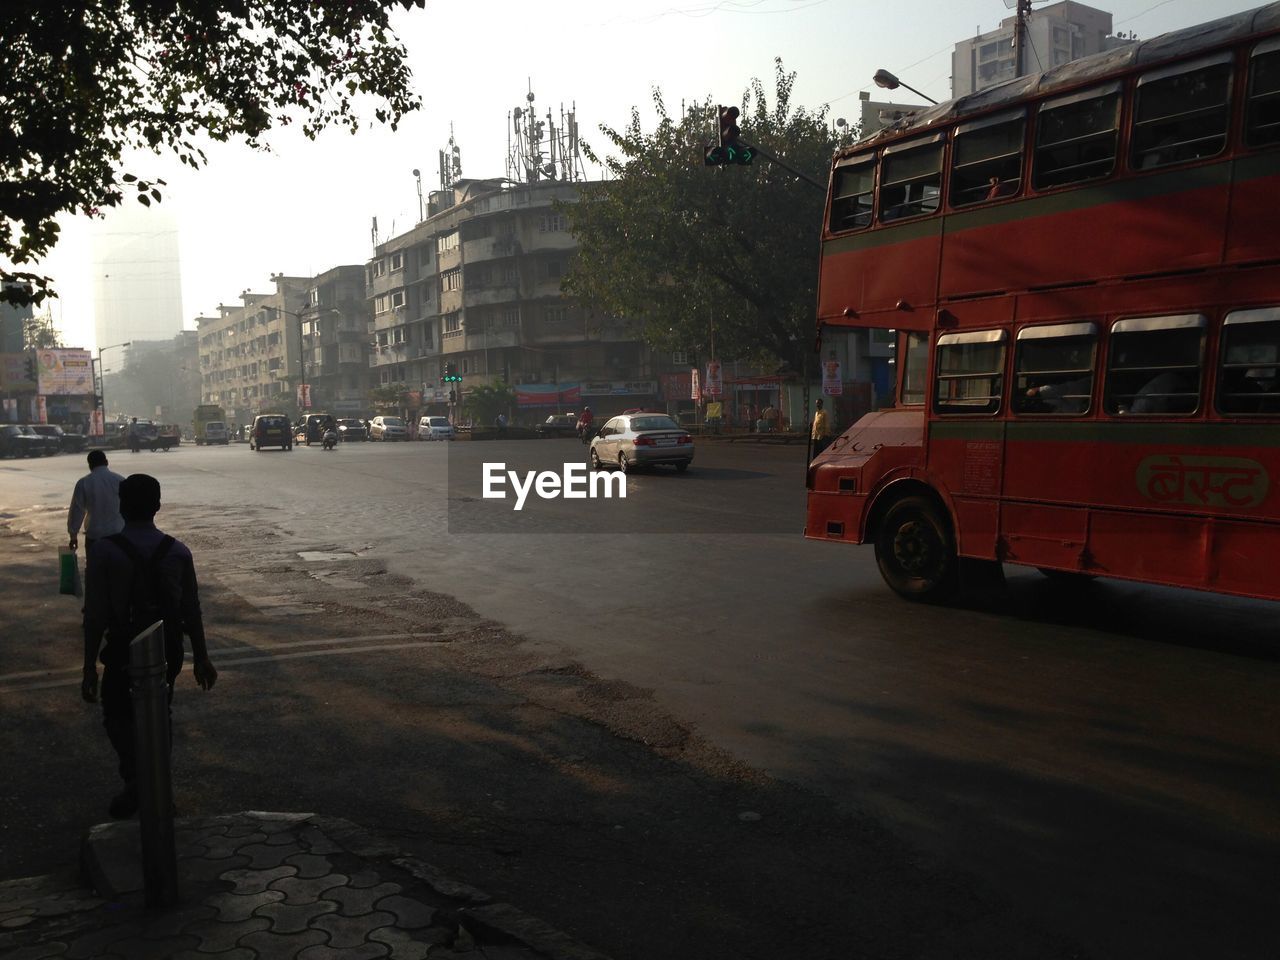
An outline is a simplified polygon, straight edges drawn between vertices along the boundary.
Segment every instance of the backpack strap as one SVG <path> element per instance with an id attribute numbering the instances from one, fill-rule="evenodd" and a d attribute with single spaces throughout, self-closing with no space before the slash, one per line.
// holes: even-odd
<path id="1" fill-rule="evenodd" d="M 136 546 L 121 533 L 116 533 L 106 538 L 113 543 L 129 558 L 135 569 L 145 568 L 149 571 L 154 570 L 168 553 L 176 541 L 174 537 L 167 534 L 157 546 L 150 559 L 145 562 Z"/>

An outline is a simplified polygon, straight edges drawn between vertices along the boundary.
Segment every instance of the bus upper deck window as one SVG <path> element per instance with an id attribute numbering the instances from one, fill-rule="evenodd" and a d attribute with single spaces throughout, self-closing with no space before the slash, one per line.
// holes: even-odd
<path id="1" fill-rule="evenodd" d="M 1225 146 L 1230 110 L 1231 54 L 1223 54 L 1188 64 L 1183 64 L 1148 74 L 1138 79 L 1133 136 L 1132 165 L 1134 169 L 1148 169 L 1192 161 L 1221 153 Z"/>
<path id="2" fill-rule="evenodd" d="M 862 161 L 836 167 L 835 179 L 830 217 L 830 231 L 842 231 L 867 227 L 871 224 L 874 189 L 874 158 L 868 158 Z"/>
<path id="3" fill-rule="evenodd" d="M 1217 406 L 1221 413 L 1236 415 L 1260 414 L 1273 416 L 1280 413 L 1280 307 L 1236 311 L 1227 315 L 1223 325 Z"/>
<path id="4" fill-rule="evenodd" d="M 938 139 L 921 146 L 886 149 L 882 163 L 881 182 L 879 197 L 880 222 L 888 222 L 935 213 L 939 207 L 943 145 Z"/>
<path id="5" fill-rule="evenodd" d="M 956 131 L 952 154 L 952 171 L 950 183 L 950 204 L 955 207 L 1013 196 L 1021 190 L 1025 123 L 1025 115 L 1021 110 L 1013 115 L 1006 114 L 960 126 Z"/>
<path id="6" fill-rule="evenodd" d="M 1119 83 L 1112 84 L 1045 102 L 1038 112 L 1032 183 L 1036 189 L 1047 189 L 1107 177 L 1113 171 L 1117 152 L 1121 91 Z"/>
<path id="7" fill-rule="evenodd" d="M 1280 143 L 1280 37 L 1261 44 L 1255 49 L 1251 58 L 1248 99 L 1245 126 L 1245 138 L 1247 146 L 1256 148 Z"/>
<path id="8" fill-rule="evenodd" d="M 1108 350 L 1108 367 L 1104 405 L 1107 413 L 1113 415 L 1191 415 L 1199 409 L 1203 349 L 1207 320 L 1202 314 L 1120 320 L 1113 325 Z"/>
<path id="9" fill-rule="evenodd" d="M 991 414 L 999 411 L 1002 398 L 1006 332 L 1002 330 L 945 334 L 938 337 L 934 410 L 941 414 Z"/>

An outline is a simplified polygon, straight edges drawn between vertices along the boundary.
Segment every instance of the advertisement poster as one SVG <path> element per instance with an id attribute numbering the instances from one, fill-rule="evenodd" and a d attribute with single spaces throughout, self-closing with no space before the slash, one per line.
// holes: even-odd
<path id="1" fill-rule="evenodd" d="M 34 419 L 36 423 L 43 424 L 48 423 L 48 415 L 46 397 L 43 395 L 37 395 L 34 399 Z"/>
<path id="2" fill-rule="evenodd" d="M 723 395 L 723 384 L 721 368 L 721 362 L 717 360 L 710 360 L 707 365 L 706 384 L 705 392 L 708 397 L 718 397 Z"/>
<path id="3" fill-rule="evenodd" d="M 297 388 L 297 401 L 300 409 L 308 409 L 311 407 L 310 384 L 299 384 Z"/>
<path id="4" fill-rule="evenodd" d="M 104 415 L 102 410 L 96 409 L 91 412 L 90 421 L 90 435 L 100 437 L 104 435 Z"/>
<path id="5" fill-rule="evenodd" d="M 829 360 L 822 363 L 823 372 L 822 393 L 827 396 L 842 396 L 841 364 L 834 360 Z"/>
<path id="6" fill-rule="evenodd" d="M 92 395 L 94 391 L 90 351 L 81 349 L 42 349 L 37 352 L 38 393 L 42 395 Z"/>
<path id="7" fill-rule="evenodd" d="M 694 368 L 691 372 L 691 399 L 695 401 L 700 401 L 702 396 L 698 369 Z"/>

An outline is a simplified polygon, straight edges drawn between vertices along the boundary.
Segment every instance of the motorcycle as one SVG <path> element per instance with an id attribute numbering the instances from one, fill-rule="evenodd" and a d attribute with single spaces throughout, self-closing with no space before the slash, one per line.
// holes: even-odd
<path id="1" fill-rule="evenodd" d="M 330 429 L 325 431 L 322 438 L 322 448 L 325 450 L 335 450 L 338 443 L 338 435 L 336 430 Z"/>

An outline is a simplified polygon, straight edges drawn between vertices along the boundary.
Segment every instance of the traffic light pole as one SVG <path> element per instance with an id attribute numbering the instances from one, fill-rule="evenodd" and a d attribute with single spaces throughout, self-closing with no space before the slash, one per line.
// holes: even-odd
<path id="1" fill-rule="evenodd" d="M 744 142 L 742 143 L 757 154 L 774 163 L 819 190 L 825 195 L 827 191 L 827 186 L 817 181 L 786 163 L 759 146 L 754 144 Z"/>

